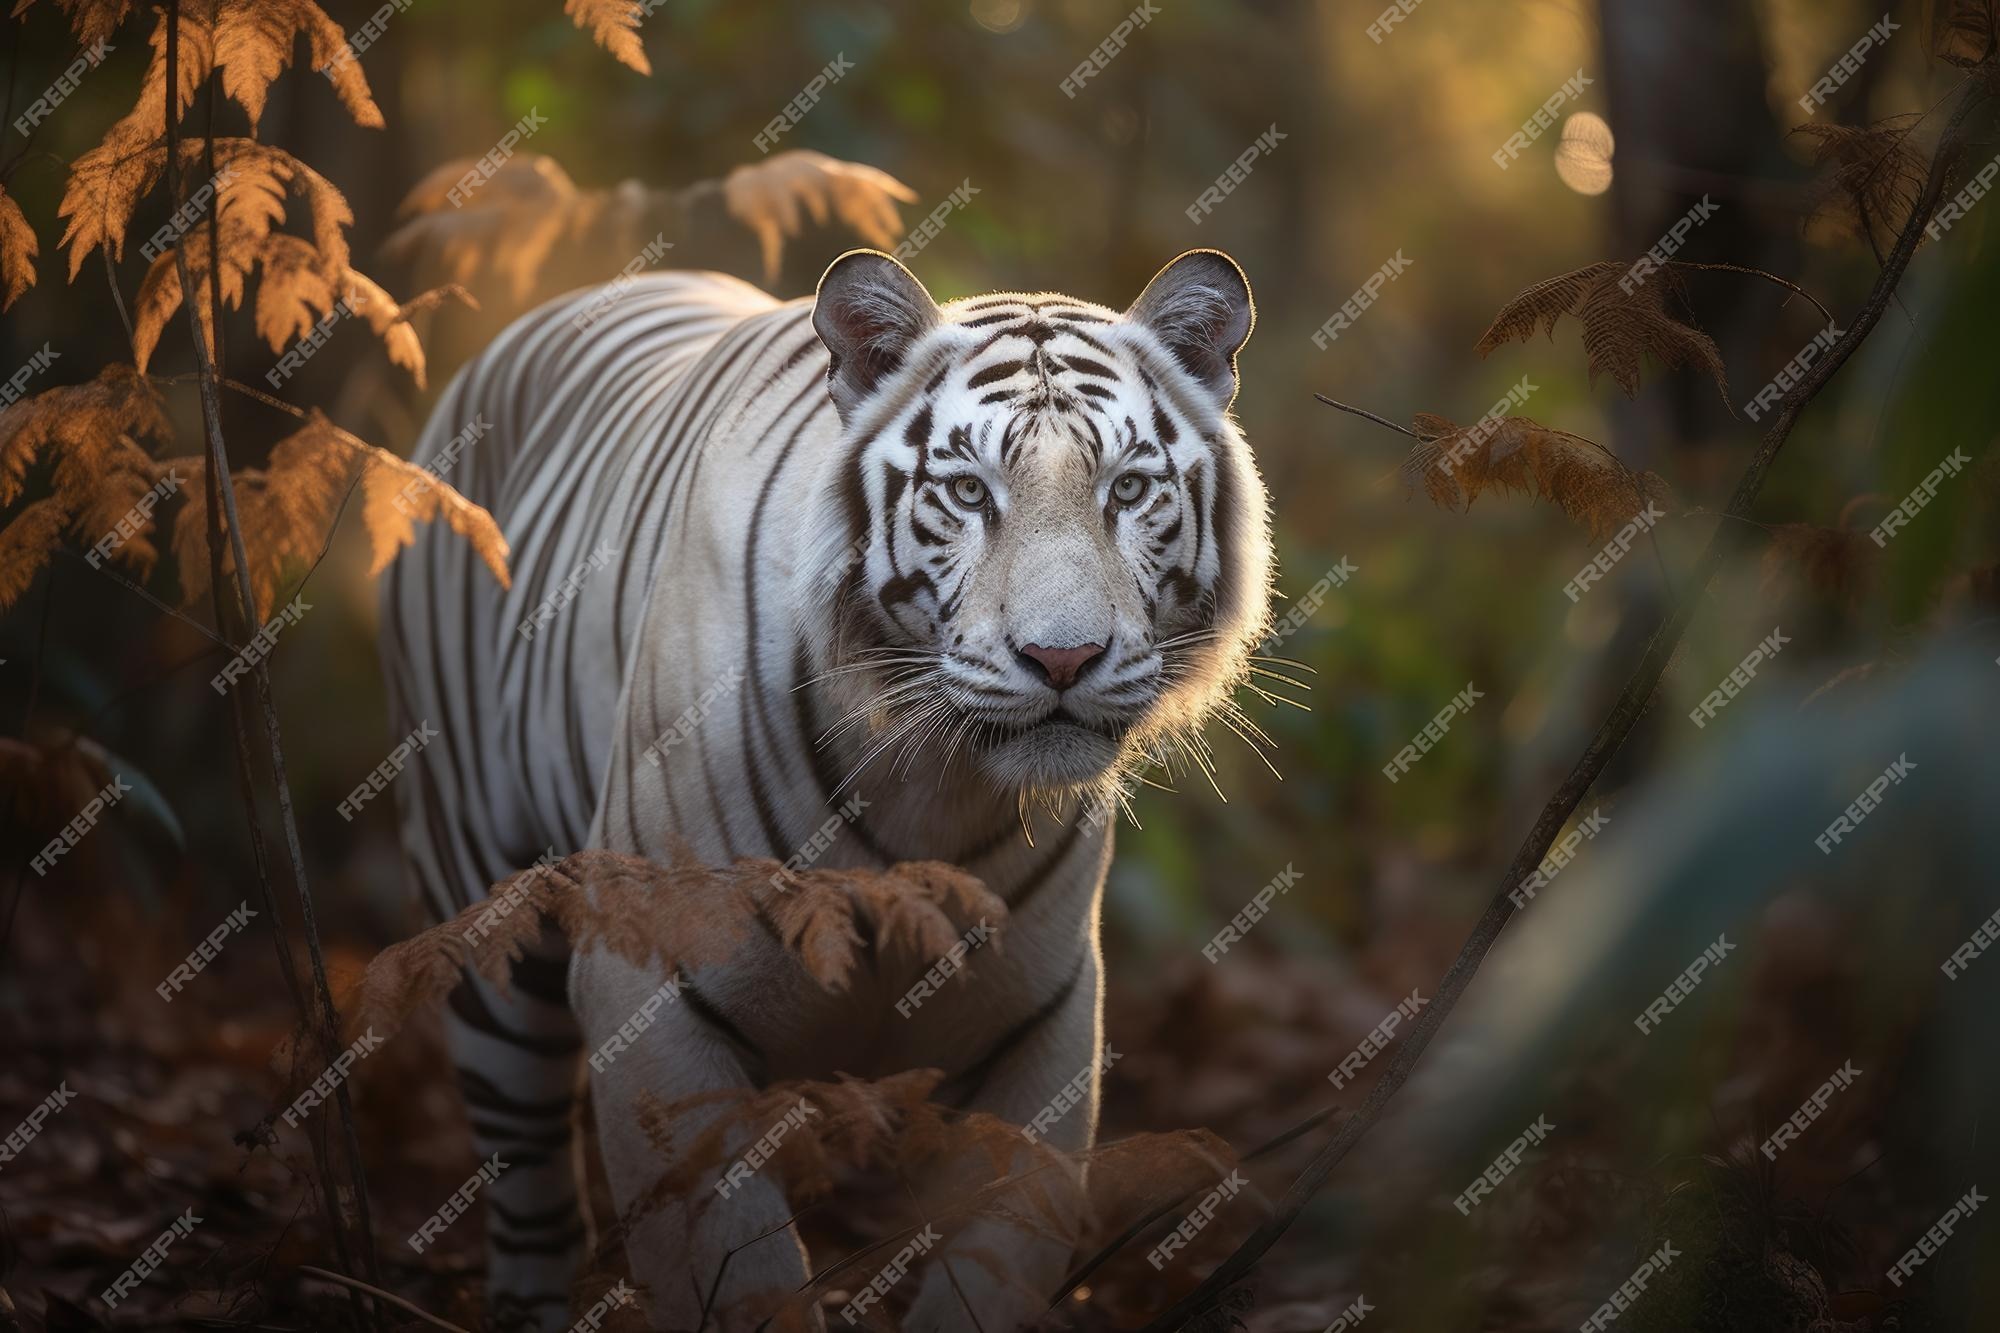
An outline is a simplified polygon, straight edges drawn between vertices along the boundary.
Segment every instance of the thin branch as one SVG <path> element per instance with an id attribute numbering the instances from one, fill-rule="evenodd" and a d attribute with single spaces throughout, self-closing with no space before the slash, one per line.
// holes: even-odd
<path id="1" fill-rule="evenodd" d="M 99 247 L 109 291 L 127 336 L 128 352 L 136 359 L 136 334 L 117 282 L 115 271 L 111 257 L 109 244 Z"/>
<path id="2" fill-rule="evenodd" d="M 181 622 L 231 654 L 237 652 L 237 646 L 221 635 L 179 609 L 170 605 L 135 581 L 125 578 L 107 565 L 101 564 L 93 567 L 97 573 L 119 584 L 146 601 L 159 611 Z M 66 547 L 58 547 L 59 553 L 88 564 L 86 557 Z"/>
<path id="3" fill-rule="evenodd" d="M 1643 714 L 1715 574 L 1742 537 L 1742 528 L 1723 522 L 1712 535 L 1686 591 L 1656 631 L 1631 678 L 1571 772 L 1552 795 L 1503 876 L 1500 888 L 1441 980 L 1434 995 L 1359 1109 L 1294 1179 L 1279 1208 L 1191 1293 L 1146 1325 L 1143 1333 L 1173 1333 L 1198 1314 L 1215 1309 L 1224 1294 L 1242 1280 L 1300 1215 L 1340 1161 L 1374 1127 L 1464 993 L 1516 908 L 1508 894 L 1540 861 Z M 1889 307 L 1956 162 L 1966 120 L 1986 99 L 1978 83 L 1966 80 L 1964 96 L 1940 139 L 1921 195 L 1847 333 L 1789 390 L 1733 493 L 1726 515 L 1744 517 L 1755 502 L 1776 456 L 1806 408 L 1860 346 Z"/>
<path id="4" fill-rule="evenodd" d="M 362 1292 L 393 1305 L 436 1327 L 455 1333 L 470 1333 L 470 1331 L 429 1313 L 406 1299 L 363 1281 L 312 1265 L 299 1264 L 298 1271 L 316 1276 L 356 1291 Z"/>
<path id="5" fill-rule="evenodd" d="M 1318 401 L 1342 411 L 1364 418 L 1421 442 L 1426 441 L 1425 437 L 1408 428 L 1367 410 L 1344 403 L 1319 393 L 1313 395 Z"/>
<path id="6" fill-rule="evenodd" d="M 218 376 L 217 381 L 220 386 L 300 419 L 306 419 L 311 415 L 307 410 L 273 396 L 254 387 L 224 376 Z M 160 385 L 182 385 L 192 383 L 198 384 L 202 381 L 199 373 L 185 373 L 169 376 L 149 374 L 145 376 L 150 382 Z"/>
<path id="7" fill-rule="evenodd" d="M 256 623 L 256 603 L 221 427 L 217 368 L 213 363 L 184 246 L 173 250 L 194 348 L 208 458 L 208 553 L 217 628 L 227 634 L 220 531 L 225 519 L 235 571 L 236 610 L 246 635 Z M 260 658 L 252 667 L 281 821 L 321 1008 L 320 1044 L 327 1059 L 338 1047 L 339 1020 L 325 972 L 302 849 L 291 802 L 285 761 L 271 689 L 268 658 Z M 303 1020 L 310 1024 L 311 1009 L 297 979 L 269 871 L 269 861 L 257 815 L 255 772 L 249 744 L 249 703 L 240 696 L 232 710 L 240 783 L 250 824 L 253 855 L 285 978 Z M 168 0 L 163 93 L 169 192 L 177 207 L 184 205 L 177 104 L 181 0 Z M 337 1087 L 337 1107 L 345 1138 L 366 1269 L 379 1282 L 363 1166 L 353 1125 L 351 1100 L 345 1081 Z M 338 1191 L 333 1186 L 331 1163 L 321 1144 L 309 1133 L 336 1252 L 342 1267 L 353 1267 Z M 353 1307 L 358 1318 L 367 1323 L 369 1312 L 356 1296 Z M 220 306 L 210 307 L 211 324 L 221 320 Z M 210 254 L 211 272 L 221 256 Z"/>
<path id="8" fill-rule="evenodd" d="M 1835 320 L 1832 312 L 1806 289 L 1791 281 L 1761 268 L 1722 262 L 1704 262 L 1669 260 L 1671 266 L 1689 269 L 1732 272 L 1759 277 L 1784 288 L 1810 301 L 1831 324 Z"/>

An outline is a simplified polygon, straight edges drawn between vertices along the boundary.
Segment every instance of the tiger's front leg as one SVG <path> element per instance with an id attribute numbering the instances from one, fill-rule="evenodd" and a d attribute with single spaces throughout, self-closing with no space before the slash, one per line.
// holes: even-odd
<path id="1" fill-rule="evenodd" d="M 700 1328 L 728 1333 L 754 1328 L 777 1302 L 795 1293 L 806 1280 L 806 1257 L 781 1188 L 764 1175 L 733 1184 L 725 1199 L 699 1181 L 689 1191 L 660 1198 L 656 1184 L 725 1104 L 676 1114 L 665 1153 L 649 1139 L 641 1125 L 641 1101 L 648 1092 L 665 1105 L 703 1093 L 753 1088 L 753 1082 L 731 1044 L 677 996 L 661 1002 L 662 976 L 602 950 L 577 956 L 571 970 L 571 1001 L 585 1037 L 602 1158 L 625 1230 L 625 1246 L 633 1277 L 645 1289 L 650 1327 L 684 1333 Z M 643 1012 L 652 1016 L 641 1032 L 632 1020 Z"/>
<path id="2" fill-rule="evenodd" d="M 1094 937 L 1073 987 L 983 1077 L 964 1106 L 1024 1127 L 1038 1142 L 1064 1152 L 1081 1152 L 1094 1144 L 1103 1067 L 1101 965 Z M 918 1295 L 902 1325 L 903 1333 L 951 1333 L 974 1328 L 996 1333 L 1023 1327 L 1041 1314 L 1066 1275 L 1076 1237 L 1053 1234 L 1055 1226 L 1028 1226 L 1009 1217 L 987 1214 L 958 1229 L 924 1271 Z M 980 1174 L 961 1181 L 941 1177 L 930 1182 L 930 1198 L 940 1205 L 962 1200 L 985 1180 Z M 1009 1213 L 1049 1222 L 1031 1202 L 1013 1193 L 993 1200 Z M 1048 1158 L 1024 1143 L 1009 1174 L 1031 1170 Z M 1061 1175 L 1040 1181 L 1050 1199 L 1064 1200 L 1071 1187 Z M 962 1164 L 967 1172 L 982 1172 L 984 1161 Z M 1061 1223 L 1081 1223 L 1081 1208 Z"/>

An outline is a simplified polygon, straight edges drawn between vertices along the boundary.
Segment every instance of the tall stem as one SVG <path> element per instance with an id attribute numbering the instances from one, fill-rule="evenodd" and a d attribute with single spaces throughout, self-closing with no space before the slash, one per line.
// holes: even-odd
<path id="1" fill-rule="evenodd" d="M 246 640 L 258 615 L 238 509 L 222 435 L 217 368 L 211 359 L 186 250 L 177 244 L 173 252 L 194 346 L 207 458 L 210 574 L 218 630 L 235 645 L 243 641 L 231 636 L 225 607 L 233 606 Z M 301 843 L 290 796 L 283 747 L 271 690 L 268 660 L 260 657 L 253 667 L 261 721 L 319 1003 L 318 1048 L 329 1061 L 338 1048 L 339 1019 L 325 971 Z M 257 813 L 255 774 L 245 700 L 232 707 L 239 773 L 250 826 L 253 856 L 267 908 L 271 911 L 282 971 L 304 1024 L 313 1031 L 313 1007 L 300 988 L 271 880 L 268 852 Z M 177 208 L 186 202 L 181 172 L 177 98 L 181 0 L 168 0 L 165 60 L 166 167 L 170 192 Z M 344 1081 L 336 1089 L 367 1273 L 379 1285 L 365 1176 L 354 1129 L 350 1094 Z M 309 1132 L 334 1242 L 344 1269 L 354 1264 L 328 1152 Z M 210 321 L 220 322 L 221 310 L 215 276 L 219 261 L 217 218 L 221 204 L 220 196 L 212 203 L 209 224 Z M 225 598 L 220 533 L 225 518 L 235 576 L 233 598 Z M 366 1316 L 359 1296 L 350 1292 L 358 1314 Z"/>

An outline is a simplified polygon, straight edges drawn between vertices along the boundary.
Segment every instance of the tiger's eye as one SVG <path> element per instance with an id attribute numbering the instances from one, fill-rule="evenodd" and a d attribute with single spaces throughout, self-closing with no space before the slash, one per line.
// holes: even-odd
<path id="1" fill-rule="evenodd" d="M 970 476 L 962 476 L 953 480 L 950 485 L 952 496 L 957 503 L 968 509 L 977 509 L 982 507 L 987 499 L 987 488 L 978 478 Z"/>
<path id="2" fill-rule="evenodd" d="M 1112 488 L 1112 494 L 1115 500 L 1124 505 L 1134 505 L 1146 494 L 1150 484 L 1148 478 L 1139 473 L 1126 473 L 1116 479 Z"/>

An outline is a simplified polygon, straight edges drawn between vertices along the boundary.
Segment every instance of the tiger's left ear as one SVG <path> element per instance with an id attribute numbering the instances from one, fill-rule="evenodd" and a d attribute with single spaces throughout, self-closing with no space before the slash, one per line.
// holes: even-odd
<path id="1" fill-rule="evenodd" d="M 921 283 L 896 259 L 879 251 L 860 249 L 841 254 L 827 269 L 818 286 L 812 320 L 815 330 L 832 357 L 827 384 L 843 422 L 903 363 L 912 347 L 939 322 L 939 307 Z"/>
<path id="2" fill-rule="evenodd" d="M 1245 275 L 1235 261 L 1219 250 L 1199 249 L 1185 252 L 1159 271 L 1127 312 L 1126 318 L 1151 328 L 1188 372 L 1213 395 L 1219 407 L 1227 409 L 1237 391 L 1236 355 L 1251 333 L 1255 318 L 1254 301 Z"/>

